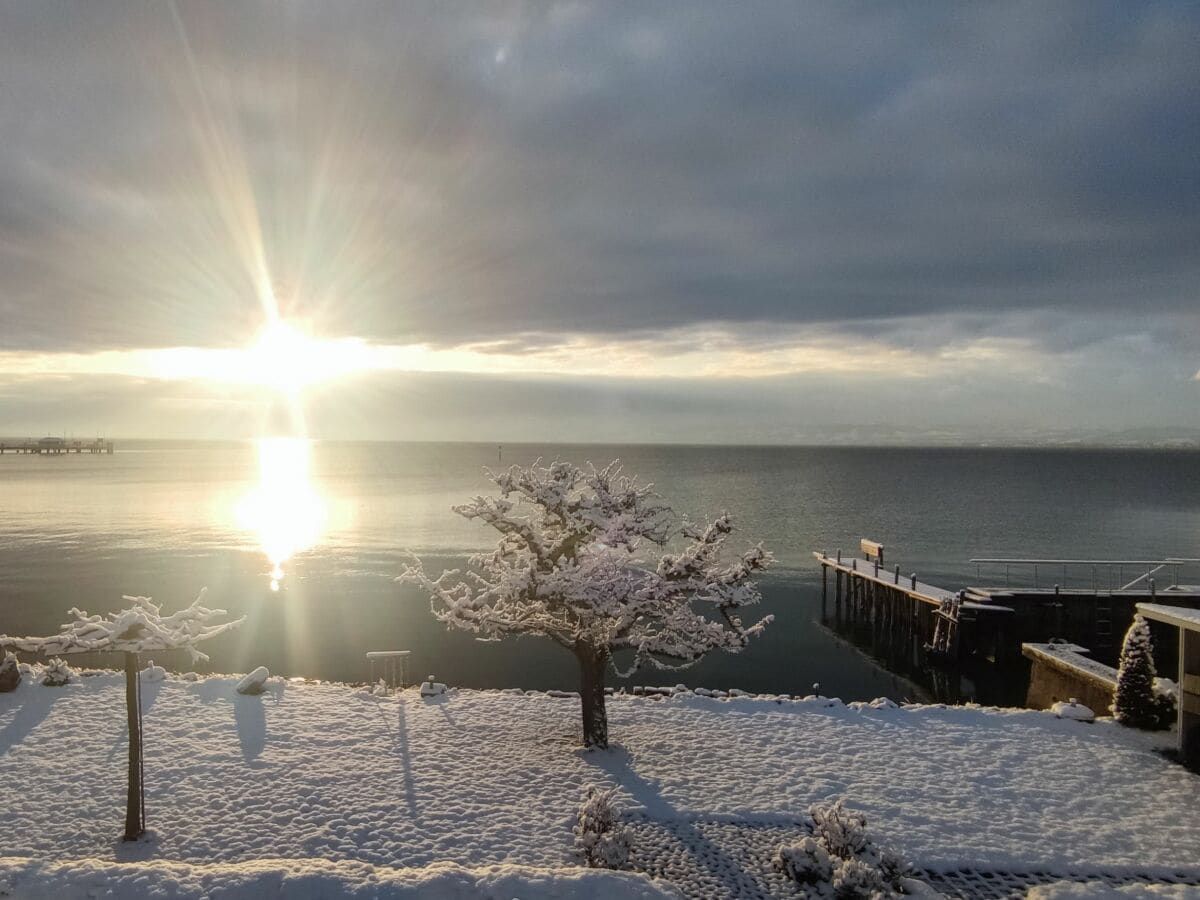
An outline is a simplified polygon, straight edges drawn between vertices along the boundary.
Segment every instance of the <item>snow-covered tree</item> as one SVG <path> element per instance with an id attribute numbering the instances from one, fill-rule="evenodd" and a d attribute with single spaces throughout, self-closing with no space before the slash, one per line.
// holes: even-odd
<path id="1" fill-rule="evenodd" d="M 703 527 L 693 526 L 664 505 L 650 487 L 623 473 L 616 461 L 600 469 L 556 462 L 546 466 L 539 463 L 488 475 L 499 490 L 499 497 L 477 497 L 453 511 L 494 528 L 501 535 L 496 550 L 472 556 L 467 571 L 451 570 L 431 579 L 416 560 L 397 580 L 420 585 L 432 595 L 432 612 L 442 622 L 492 640 L 523 634 L 546 636 L 574 654 L 580 667 L 584 746 L 607 747 L 608 733 L 605 703 L 605 673 L 615 654 L 626 650 L 631 657 L 627 674 L 644 665 L 667 669 L 689 667 L 713 649 L 738 652 L 771 621 L 770 615 L 747 627 L 737 612 L 761 598 L 753 577 L 771 563 L 773 557 L 759 545 L 732 556 L 725 549 L 734 521 L 725 513 Z"/>
<path id="2" fill-rule="evenodd" d="M 1149 624 L 1143 616 L 1136 615 L 1124 638 L 1121 652 L 1112 712 L 1119 723 L 1129 726 L 1144 729 L 1168 728 L 1174 717 L 1174 697 L 1155 691 L 1155 669 Z"/>
<path id="3" fill-rule="evenodd" d="M 76 608 L 69 610 L 74 620 L 63 625 L 59 634 L 39 638 L 0 636 L 0 648 L 11 647 L 25 652 L 60 655 L 85 652 L 124 652 L 126 684 L 126 706 L 129 738 L 127 806 L 124 840 L 137 840 L 145 831 L 142 774 L 143 762 L 139 671 L 138 654 L 142 652 L 181 649 L 187 650 L 194 662 L 209 659 L 195 644 L 211 638 L 242 624 L 243 619 L 212 625 L 214 619 L 227 615 L 225 610 L 208 608 L 202 605 L 205 589 L 191 605 L 169 616 L 161 616 L 161 608 L 146 597 L 123 596 L 132 606 L 109 616 L 90 615 Z"/>
<path id="4" fill-rule="evenodd" d="M 621 869 L 628 863 L 630 845 L 627 830 L 620 824 L 619 817 L 614 801 L 615 789 L 604 791 L 590 785 L 585 790 L 574 830 L 576 853 L 586 866 L 594 868 Z"/>

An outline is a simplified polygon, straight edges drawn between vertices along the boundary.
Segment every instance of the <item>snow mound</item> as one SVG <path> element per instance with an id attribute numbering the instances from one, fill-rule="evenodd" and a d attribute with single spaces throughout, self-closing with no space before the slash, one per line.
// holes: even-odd
<path id="1" fill-rule="evenodd" d="M 286 897 L 290 900 L 338 900 L 342 898 L 386 897 L 390 900 L 475 900 L 482 897 L 496 898 L 602 900 L 619 897 L 637 900 L 672 900 L 681 896 L 667 885 L 633 873 L 577 868 L 555 870 L 507 864 L 472 869 L 443 863 L 412 869 L 387 868 L 356 862 L 317 860 L 262 860 L 238 864 L 111 863 L 93 858 L 68 862 L 47 862 L 15 857 L 0 857 L 0 896 L 15 896 L 27 900 L 90 900 L 98 896 L 120 897 L 124 900 L 160 900 L 164 897 L 233 900 L 257 900 L 264 897 Z"/>

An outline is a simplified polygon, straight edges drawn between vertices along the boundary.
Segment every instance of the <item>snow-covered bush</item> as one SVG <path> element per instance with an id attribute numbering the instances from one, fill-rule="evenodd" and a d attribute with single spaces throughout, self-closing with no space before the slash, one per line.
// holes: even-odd
<path id="1" fill-rule="evenodd" d="M 41 684 L 44 686 L 55 687 L 67 685 L 75 675 L 75 671 L 71 668 L 65 660 L 56 657 L 49 660 L 42 674 Z"/>
<path id="2" fill-rule="evenodd" d="M 1169 728 L 1175 718 L 1175 698 L 1173 694 L 1157 692 L 1155 688 L 1155 670 L 1149 624 L 1142 615 L 1136 615 L 1123 640 L 1112 712 L 1117 721 L 1128 726 L 1151 730 Z"/>
<path id="3" fill-rule="evenodd" d="M 812 833 L 792 846 L 780 846 L 773 861 L 775 867 L 806 888 L 808 895 L 830 897 L 840 900 L 874 900 L 900 896 L 905 893 L 904 883 L 911 871 L 909 864 L 897 854 L 875 847 L 868 832 L 866 819 L 862 812 L 846 809 L 842 800 L 830 805 L 814 805 L 808 812 L 813 821 Z"/>
<path id="4" fill-rule="evenodd" d="M 416 560 L 396 580 L 419 585 L 432 596 L 432 612 L 441 623 L 478 634 L 480 640 L 498 640 L 508 635 L 531 634 L 550 638 L 575 655 L 580 668 L 583 742 L 586 747 L 607 747 L 608 735 L 604 688 L 607 671 L 615 653 L 626 650 L 633 657 L 626 676 L 643 664 L 666 670 L 691 666 L 712 650 L 739 651 L 771 621 L 771 616 L 745 626 L 737 611 L 760 601 L 753 577 L 773 561 L 760 544 L 726 559 L 725 544 L 735 525 L 724 513 L 705 527 L 694 527 L 660 502 L 650 487 L 623 473 L 617 463 L 585 470 L 563 461 L 544 466 L 539 463 L 488 475 L 499 490 L 500 497 L 477 497 L 453 511 L 492 527 L 501 535 L 496 550 L 471 557 L 468 571 L 451 570 L 431 579 Z"/>
<path id="5" fill-rule="evenodd" d="M 620 869 L 627 865 L 629 854 L 629 841 L 627 831 L 619 822 L 618 812 L 613 801 L 615 790 L 602 791 L 589 785 L 585 791 L 574 830 L 576 851 L 583 864 L 593 868 Z"/>

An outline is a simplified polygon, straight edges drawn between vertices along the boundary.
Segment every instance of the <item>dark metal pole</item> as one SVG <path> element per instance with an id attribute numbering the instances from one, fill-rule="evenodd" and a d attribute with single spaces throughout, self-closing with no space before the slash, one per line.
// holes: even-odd
<path id="1" fill-rule="evenodd" d="M 127 716 L 129 739 L 128 768 L 128 786 L 124 841 L 136 841 L 144 834 L 145 826 L 143 799 L 142 739 L 139 667 L 137 653 L 125 652 L 125 663 Z"/>

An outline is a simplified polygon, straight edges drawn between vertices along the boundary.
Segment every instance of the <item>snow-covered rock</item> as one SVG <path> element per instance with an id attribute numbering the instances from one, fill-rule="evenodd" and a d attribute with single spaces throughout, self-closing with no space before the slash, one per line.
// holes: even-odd
<path id="1" fill-rule="evenodd" d="M 10 692 L 16 689 L 21 681 L 21 675 L 16 657 L 13 653 L 7 652 L 0 661 L 0 693 Z"/>
<path id="2" fill-rule="evenodd" d="M 880 697 L 871 701 L 868 705 L 874 709 L 894 709 L 898 708 L 898 704 L 886 697 Z"/>
<path id="3" fill-rule="evenodd" d="M 1076 698 L 1070 698 L 1068 702 L 1058 701 L 1052 705 L 1051 710 L 1057 718 L 1088 722 L 1092 722 L 1096 719 L 1094 711 L 1078 702 Z"/>
<path id="4" fill-rule="evenodd" d="M 150 660 L 148 666 L 141 671 L 140 675 L 142 682 L 160 682 L 165 680 L 167 675 L 165 668 L 155 664 L 153 660 Z"/>
<path id="5" fill-rule="evenodd" d="M 265 691 L 267 681 L 270 676 L 269 670 L 264 665 L 256 668 L 241 679 L 236 686 L 237 693 L 245 695 L 256 695 L 261 694 Z"/>

